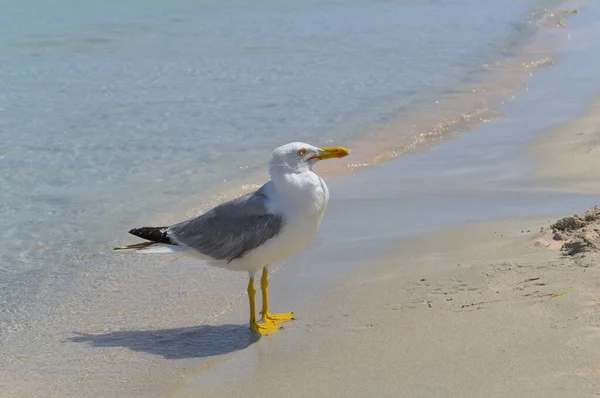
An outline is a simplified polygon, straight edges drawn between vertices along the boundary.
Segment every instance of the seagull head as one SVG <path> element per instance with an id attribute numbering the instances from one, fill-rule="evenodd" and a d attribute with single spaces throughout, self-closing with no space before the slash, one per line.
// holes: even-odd
<path id="1" fill-rule="evenodd" d="M 286 144 L 275 149 L 272 154 L 270 162 L 270 169 L 286 173 L 301 173 L 307 171 L 312 170 L 312 165 L 321 160 L 336 158 L 341 158 L 349 155 L 348 150 L 340 147 L 320 148 L 312 145 L 300 142 L 294 142 Z"/>

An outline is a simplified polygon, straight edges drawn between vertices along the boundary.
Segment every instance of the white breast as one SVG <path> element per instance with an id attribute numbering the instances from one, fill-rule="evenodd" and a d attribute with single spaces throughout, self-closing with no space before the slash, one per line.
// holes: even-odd
<path id="1" fill-rule="evenodd" d="M 270 199 L 270 212 L 282 214 L 284 219 L 284 225 L 279 234 L 269 240 L 259 247 L 246 254 L 244 257 L 229 264 L 229 269 L 234 268 L 239 270 L 258 271 L 264 266 L 283 259 L 305 247 L 313 238 L 317 232 L 329 199 L 328 189 L 324 181 L 314 172 L 310 171 L 300 174 L 289 174 L 274 182 L 273 189 L 268 195 Z"/>
<path id="2" fill-rule="evenodd" d="M 272 200 L 270 205 L 273 212 L 280 212 L 287 217 L 296 218 L 315 217 L 319 219 L 323 216 L 329 197 L 328 189 L 324 181 L 315 173 L 311 171 L 297 174 L 293 173 L 286 174 L 274 181 L 274 192 L 270 196 Z"/>

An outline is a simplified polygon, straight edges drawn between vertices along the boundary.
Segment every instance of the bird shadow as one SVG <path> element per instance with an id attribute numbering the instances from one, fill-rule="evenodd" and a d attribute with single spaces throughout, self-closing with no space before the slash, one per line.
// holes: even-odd
<path id="1" fill-rule="evenodd" d="M 137 331 L 121 331 L 102 334 L 90 334 L 74 332 L 77 336 L 68 338 L 69 342 L 86 343 L 93 347 L 124 347 L 134 351 L 158 355 L 168 359 L 201 358 L 225 354 L 244 349 L 258 341 L 260 336 L 251 332 L 247 325 L 235 325 L 230 324 L 217 326 L 205 325 L 169 329 Z"/>

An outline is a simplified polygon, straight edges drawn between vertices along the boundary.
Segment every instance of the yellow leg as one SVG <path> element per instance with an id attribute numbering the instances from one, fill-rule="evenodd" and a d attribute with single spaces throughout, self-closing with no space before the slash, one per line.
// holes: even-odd
<path id="1" fill-rule="evenodd" d="M 247 290 L 249 298 L 250 312 L 250 327 L 252 331 L 261 335 L 267 335 L 275 331 L 280 330 L 280 327 L 278 326 L 272 321 L 259 324 L 256 322 L 255 309 L 255 295 L 256 291 L 254 288 L 254 278 L 250 278 Z"/>
<path id="2" fill-rule="evenodd" d="M 263 322 L 271 321 L 277 324 L 289 321 L 293 319 L 293 312 L 278 314 L 270 314 L 268 310 L 268 268 L 264 266 L 260 282 L 262 294 L 262 309 L 261 311 Z"/>

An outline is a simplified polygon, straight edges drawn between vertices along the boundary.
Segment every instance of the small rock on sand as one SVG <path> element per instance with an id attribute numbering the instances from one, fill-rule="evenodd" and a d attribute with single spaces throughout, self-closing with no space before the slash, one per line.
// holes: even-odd
<path id="1" fill-rule="evenodd" d="M 600 208 L 597 206 L 581 215 L 576 214 L 559 220 L 550 226 L 553 235 L 552 240 L 562 242 L 561 250 L 566 254 L 571 256 L 585 252 L 596 251 L 600 251 Z"/>

